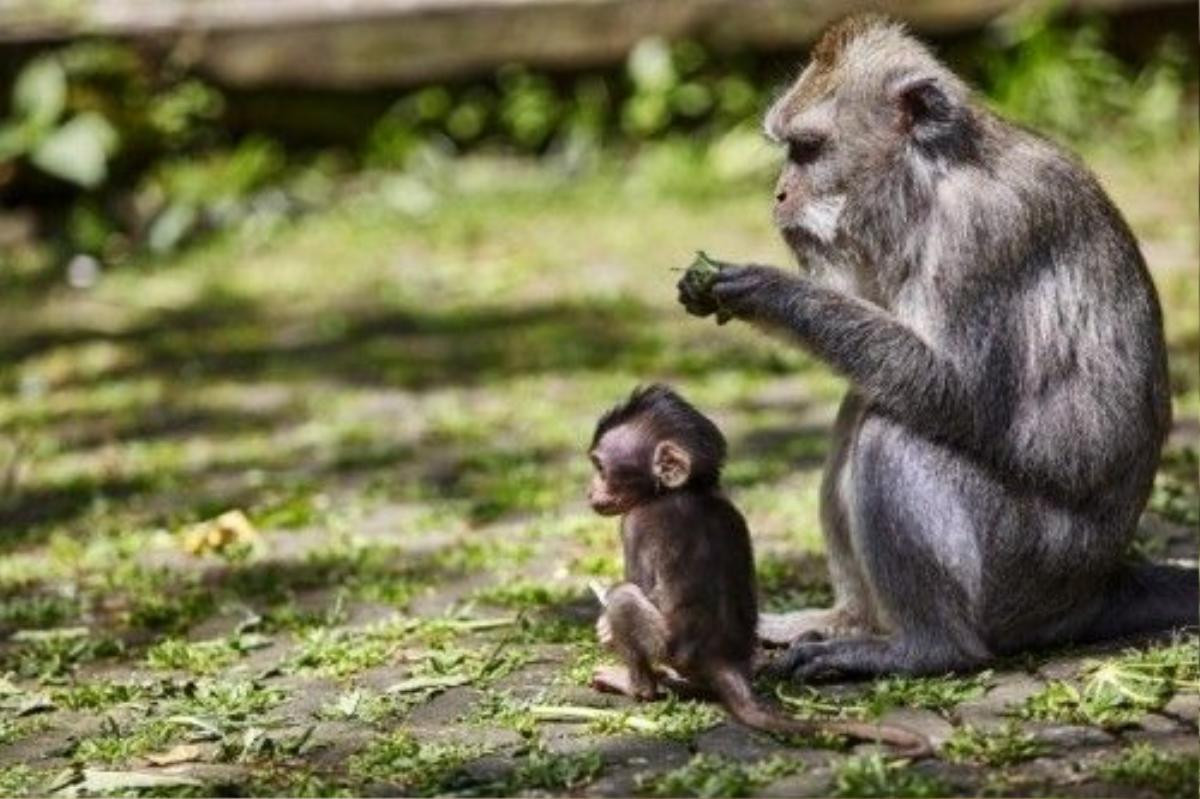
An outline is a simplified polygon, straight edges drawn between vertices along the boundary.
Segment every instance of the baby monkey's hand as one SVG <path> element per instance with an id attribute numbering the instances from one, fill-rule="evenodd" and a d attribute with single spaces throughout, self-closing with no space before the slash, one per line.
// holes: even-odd
<path id="1" fill-rule="evenodd" d="M 598 639 L 601 645 L 606 648 L 611 649 L 613 644 L 613 634 L 611 625 L 607 613 L 603 613 L 596 622 L 596 631 Z"/>

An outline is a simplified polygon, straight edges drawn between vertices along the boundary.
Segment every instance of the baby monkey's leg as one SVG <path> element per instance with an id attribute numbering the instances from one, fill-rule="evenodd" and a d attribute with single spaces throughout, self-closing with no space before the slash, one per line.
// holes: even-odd
<path id="1" fill-rule="evenodd" d="M 604 615 L 611 639 L 609 644 L 625 663 L 627 669 L 601 668 L 593 674 L 593 684 L 597 689 L 619 692 L 644 700 L 652 699 L 656 696 L 657 683 L 654 666 L 666 657 L 667 629 L 665 618 L 639 587 L 631 583 L 623 583 L 610 590 L 607 595 L 607 605 Z"/>

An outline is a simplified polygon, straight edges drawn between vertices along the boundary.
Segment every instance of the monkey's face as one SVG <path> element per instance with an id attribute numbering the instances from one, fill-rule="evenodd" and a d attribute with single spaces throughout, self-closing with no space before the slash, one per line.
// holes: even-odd
<path id="1" fill-rule="evenodd" d="M 909 207 L 912 185 L 927 185 L 951 159 L 961 157 L 966 118 L 962 86 L 897 27 L 884 24 L 836 32 L 830 42 L 818 44 L 813 59 L 793 85 L 769 110 L 763 123 L 767 137 L 786 148 L 786 158 L 775 189 L 774 221 L 803 264 L 813 257 L 832 263 L 852 251 L 864 235 L 880 235 L 882 231 L 861 231 L 862 220 L 884 215 L 870 209 Z"/>
<path id="2" fill-rule="evenodd" d="M 641 437 L 632 425 L 621 425 L 606 432 L 595 445 L 589 455 L 594 468 L 594 473 L 588 489 L 588 500 L 593 510 L 602 515 L 621 515 L 631 510 L 653 493 L 653 484 L 647 477 L 650 468 L 649 455 L 642 443 Z"/>
<path id="3" fill-rule="evenodd" d="M 621 515 L 654 497 L 683 487 L 691 479 L 693 458 L 684 446 L 672 439 L 659 439 L 647 429 L 636 424 L 626 424 L 615 427 L 604 434 L 589 454 L 595 470 L 588 492 L 588 500 L 593 510 L 602 515 Z"/>
<path id="4" fill-rule="evenodd" d="M 775 187 L 773 215 L 775 223 L 786 241 L 803 263 L 809 256 L 820 253 L 826 254 L 843 242 L 845 212 L 856 186 L 860 185 L 859 173 L 869 161 L 878 160 L 879 136 L 868 133 L 869 120 L 845 117 L 838 94 L 827 89 L 820 97 L 812 97 L 821 88 L 810 67 L 790 91 L 774 105 L 767 115 L 765 123 L 768 136 L 785 148 L 786 156 Z"/>

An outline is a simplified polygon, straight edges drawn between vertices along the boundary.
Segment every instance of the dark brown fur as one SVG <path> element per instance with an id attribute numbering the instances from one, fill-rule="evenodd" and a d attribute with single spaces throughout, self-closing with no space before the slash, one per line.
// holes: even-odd
<path id="1" fill-rule="evenodd" d="M 750 727 L 788 735 L 827 732 L 900 746 L 909 754 L 923 754 L 929 747 L 922 737 L 904 728 L 861 723 L 799 721 L 761 703 L 752 691 L 751 680 L 758 617 L 752 544 L 744 518 L 720 490 L 719 475 L 726 445 L 717 427 L 672 391 L 659 385 L 634 392 L 629 401 L 605 415 L 598 426 L 591 453 L 599 468 L 590 495 L 600 513 L 622 513 L 621 530 L 625 563 L 625 581 L 608 591 L 605 611 L 598 626 L 602 640 L 622 657 L 628 671 L 599 670 L 594 681 L 598 688 L 623 692 L 646 700 L 655 698 L 660 681 L 683 691 L 714 694 L 735 719 Z M 664 449 L 671 449 L 684 473 L 663 471 Z M 664 677 L 658 667 L 667 667 L 674 673 Z"/>

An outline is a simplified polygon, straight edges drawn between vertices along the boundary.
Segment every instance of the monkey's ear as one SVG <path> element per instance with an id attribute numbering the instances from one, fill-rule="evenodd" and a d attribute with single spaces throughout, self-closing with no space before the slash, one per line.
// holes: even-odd
<path id="1" fill-rule="evenodd" d="M 914 130 L 923 126 L 949 120 L 954 112 L 953 102 L 936 78 L 931 76 L 911 76 L 900 80 L 894 91 L 894 96 L 902 114 L 902 125 L 905 130 Z"/>
<path id="2" fill-rule="evenodd" d="M 655 477 L 660 484 L 667 488 L 673 489 L 678 488 L 688 481 L 691 471 L 691 458 L 685 449 L 673 441 L 667 440 L 658 443 L 655 448 L 652 461 L 652 469 Z"/>

